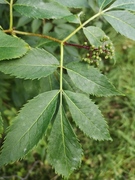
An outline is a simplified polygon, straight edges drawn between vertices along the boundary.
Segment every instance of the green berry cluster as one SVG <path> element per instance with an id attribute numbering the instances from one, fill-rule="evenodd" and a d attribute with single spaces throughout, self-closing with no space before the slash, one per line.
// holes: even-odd
<path id="1" fill-rule="evenodd" d="M 90 64 L 94 64 L 98 65 L 101 60 L 104 59 L 112 59 L 114 55 L 114 49 L 113 45 L 110 40 L 109 37 L 105 36 L 100 39 L 101 45 L 98 47 L 93 46 L 95 45 L 90 45 L 88 49 L 88 51 L 82 59 L 84 61 Z M 85 47 L 87 45 L 89 44 L 86 42 L 84 42 Z"/>

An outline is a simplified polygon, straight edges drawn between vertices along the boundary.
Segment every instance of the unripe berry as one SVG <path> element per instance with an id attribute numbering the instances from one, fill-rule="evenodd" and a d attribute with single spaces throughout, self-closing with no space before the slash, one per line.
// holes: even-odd
<path id="1" fill-rule="evenodd" d="M 93 49 L 95 49 L 95 46 L 93 45 L 90 47 Z"/>
<path id="2" fill-rule="evenodd" d="M 102 54 L 103 52 L 103 50 L 101 48 L 99 52 Z"/>
<path id="3" fill-rule="evenodd" d="M 88 45 L 88 43 L 86 42 L 84 42 L 84 45 Z"/>
<path id="4" fill-rule="evenodd" d="M 105 55 L 105 59 L 108 59 L 110 57 L 106 56 Z"/>
<path id="5" fill-rule="evenodd" d="M 101 44 L 98 49 L 101 50 L 99 49 L 103 49 L 102 48 Z"/>
<path id="6" fill-rule="evenodd" d="M 94 59 L 97 57 L 94 55 L 91 57 Z"/>
<path id="7" fill-rule="evenodd" d="M 99 62 L 97 60 L 96 65 L 99 66 Z"/>
<path id="8" fill-rule="evenodd" d="M 109 39 L 109 37 L 108 36 L 104 36 L 104 41 L 110 40 Z"/>
<path id="9" fill-rule="evenodd" d="M 99 57 L 97 54 L 96 57 L 97 61 Z"/>
<path id="10" fill-rule="evenodd" d="M 90 65 L 90 59 L 87 59 L 87 61 Z"/>
<path id="11" fill-rule="evenodd" d="M 108 46 L 111 47 L 114 45 L 112 43 L 108 43 Z"/>

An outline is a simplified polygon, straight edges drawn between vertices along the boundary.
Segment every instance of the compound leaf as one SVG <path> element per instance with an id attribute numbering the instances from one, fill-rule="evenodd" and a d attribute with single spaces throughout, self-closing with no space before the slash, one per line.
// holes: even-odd
<path id="1" fill-rule="evenodd" d="M 106 6 L 112 2 L 112 0 L 97 0 L 98 4 L 100 8 L 100 9 L 104 9 Z"/>
<path id="2" fill-rule="evenodd" d="M 116 11 L 112 11 L 104 13 L 104 17 L 112 26 L 116 31 L 125 36 L 133 40 L 135 40 L 135 15 L 127 11 L 119 10 L 114 10 Z"/>
<path id="3" fill-rule="evenodd" d="M 80 167 L 81 158 L 82 154 L 82 150 L 79 143 L 77 138 L 67 118 L 63 109 L 59 109 L 58 113 L 53 125 L 50 137 L 49 136 L 48 151 L 48 160 L 50 164 L 54 167 L 56 172 L 61 175 L 68 178 L 68 177 L 74 169 L 75 170 L 79 165 Z"/>
<path id="4" fill-rule="evenodd" d="M 29 45 L 22 40 L 17 37 L 15 37 L 8 35 L 1 31 L 0 32 L 0 61 L 3 60 L 7 59 L 7 60 L 9 59 L 18 58 L 24 55 L 29 49 Z"/>
<path id="5" fill-rule="evenodd" d="M 55 1 L 58 3 L 63 5 L 64 6 L 72 8 L 78 8 L 89 7 L 87 0 L 82 0 L 84 1 L 80 0 L 75 0 L 77 1 L 70 0 L 66 1 L 68 0 L 52 0 Z"/>
<path id="6" fill-rule="evenodd" d="M 42 49 L 34 49 L 34 48 L 30 50 L 26 55 L 19 59 L 18 60 L 4 61 L 0 63 L 0 71 L 5 72 L 3 73 L 13 75 L 19 78 L 30 79 L 34 79 L 38 78 L 45 77 L 53 73 L 57 68 L 59 63 L 58 61 L 53 55 L 46 51 Z"/>
<path id="7" fill-rule="evenodd" d="M 112 8 L 119 9 L 125 9 L 135 11 L 135 0 L 117 0 L 108 8 L 110 9 L 114 9 Z"/>
<path id="8" fill-rule="evenodd" d="M 34 18 L 39 18 L 44 19 L 42 18 L 50 19 L 54 19 L 63 18 L 63 17 L 71 15 L 70 11 L 65 7 L 55 2 L 46 3 L 41 0 L 27 1 L 29 0 L 18 0 L 14 5 L 14 9 L 23 15 Z"/>
<path id="9" fill-rule="evenodd" d="M 32 100 L 31 100 L 24 106 L 15 120 L 10 127 L 3 146 L 2 152 L 0 156 L 0 166 L 1 166 L 10 162 L 13 162 L 19 159 L 24 157 L 24 155 L 28 153 L 39 141 L 42 137 L 44 135 L 49 123 L 51 120 L 55 112 L 57 101 L 58 93 L 60 93 L 56 90 L 52 91 L 51 91 L 40 94 Z"/>
<path id="10" fill-rule="evenodd" d="M 99 70 L 87 64 L 80 62 L 71 62 L 73 63 L 69 63 L 66 67 L 68 74 L 72 80 L 76 87 L 77 87 L 81 90 L 86 93 L 95 95 L 100 96 L 105 96 L 116 95 L 120 94 L 108 80 L 103 74 L 101 74 Z"/>
<path id="11" fill-rule="evenodd" d="M 78 127 L 88 136 L 96 140 L 111 140 L 109 133 L 107 128 L 108 128 L 106 123 L 100 111 L 96 105 L 85 95 L 80 93 L 76 93 L 69 91 L 65 91 L 65 93 L 64 94 L 67 102 L 73 119 Z"/>

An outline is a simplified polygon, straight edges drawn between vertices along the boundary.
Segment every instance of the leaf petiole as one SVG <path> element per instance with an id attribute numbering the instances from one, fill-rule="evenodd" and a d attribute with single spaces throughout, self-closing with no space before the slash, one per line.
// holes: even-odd
<path id="1" fill-rule="evenodd" d="M 41 34 L 39 34 L 27 32 L 20 31 L 12 29 L 7 29 L 9 30 L 3 30 L 3 32 L 8 33 L 12 33 L 13 31 L 14 34 L 18 34 L 22 35 L 31 36 L 39 37 L 49 39 L 56 42 L 60 43 L 63 41 L 60 40 L 47 35 Z"/>

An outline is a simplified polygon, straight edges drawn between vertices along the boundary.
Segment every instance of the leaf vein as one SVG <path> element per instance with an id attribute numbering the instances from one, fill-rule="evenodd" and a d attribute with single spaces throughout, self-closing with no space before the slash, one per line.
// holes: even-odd
<path id="1" fill-rule="evenodd" d="M 78 108 L 78 110 L 82 115 L 86 117 L 86 119 L 87 119 L 91 120 L 81 111 L 82 110 L 77 107 L 79 106 L 76 106 L 76 105 L 65 92 L 64 93 L 70 101 L 76 108 L 77 110 Z M 94 126 L 94 128 L 95 126 L 97 130 L 100 131 L 100 129 L 91 121 L 90 121 Z"/>
<path id="2" fill-rule="evenodd" d="M 30 126 L 28 130 L 26 131 L 25 132 L 22 136 L 18 141 L 19 143 L 25 135 L 30 132 L 30 129 L 37 123 L 39 119 L 47 108 L 50 104 L 56 97 L 58 95 L 59 91 L 57 93 L 48 104 L 46 107 L 41 113 L 38 117 L 36 121 L 34 121 L 34 123 Z M 30 142 L 30 141 L 29 140 L 29 142 Z"/>
<path id="3" fill-rule="evenodd" d="M 104 15 L 110 17 L 119 21 L 127 25 L 132 28 L 135 28 L 135 27 L 130 24 L 123 21 L 123 20 L 109 14 L 105 13 Z"/>
<path id="4" fill-rule="evenodd" d="M 102 87 L 106 89 L 106 87 L 101 84 L 96 83 L 93 81 L 89 79 L 88 79 L 84 76 L 78 73 L 77 72 L 70 69 L 66 68 L 68 70 L 72 72 L 73 72 L 73 73 L 78 75 L 84 79 L 86 79 L 88 81 L 92 82 L 94 84 L 99 85 L 97 86 Z"/>

